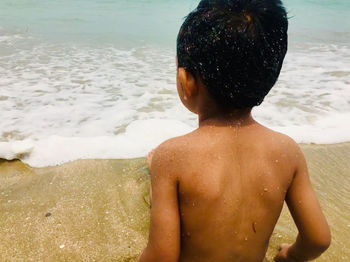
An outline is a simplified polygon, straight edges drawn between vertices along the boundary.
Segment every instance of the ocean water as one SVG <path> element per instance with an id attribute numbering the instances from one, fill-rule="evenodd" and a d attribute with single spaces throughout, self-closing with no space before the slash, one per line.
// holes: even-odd
<path id="1" fill-rule="evenodd" d="M 0 110 L 1 114 L 0 129 L 0 158 L 10 159 L 19 158 L 33 166 L 53 165 L 81 158 L 128 158 L 144 156 L 148 151 L 167 138 L 183 134 L 197 127 L 196 116 L 185 110 L 177 96 L 175 82 L 175 42 L 177 33 L 185 15 L 197 5 L 199 1 L 189 0 L 21 0 L 0 0 Z M 346 0 L 285 0 L 285 4 L 289 13 L 290 28 L 289 33 L 290 46 L 279 81 L 266 98 L 262 105 L 254 109 L 253 113 L 257 120 L 271 128 L 288 134 L 298 142 L 326 144 L 350 141 L 350 18 L 350 2 Z"/>

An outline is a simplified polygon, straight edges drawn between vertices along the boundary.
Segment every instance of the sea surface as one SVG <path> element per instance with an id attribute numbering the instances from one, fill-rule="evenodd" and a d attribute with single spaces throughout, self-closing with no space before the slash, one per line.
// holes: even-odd
<path id="1" fill-rule="evenodd" d="M 186 133 L 196 128 L 197 124 L 196 116 L 187 111 L 181 104 L 176 92 L 175 79 L 176 70 L 175 59 L 176 36 L 183 19 L 199 2 L 191 0 L 0 0 L 0 158 L 10 159 L 19 158 L 30 165 L 39 167 L 58 164 L 81 158 L 131 158 L 144 156 L 147 152 L 165 139 Z M 350 0 L 286 0 L 284 2 L 289 14 L 289 49 L 279 81 L 261 105 L 252 111 L 257 120 L 271 128 L 286 133 L 300 143 L 330 144 L 350 141 Z"/>

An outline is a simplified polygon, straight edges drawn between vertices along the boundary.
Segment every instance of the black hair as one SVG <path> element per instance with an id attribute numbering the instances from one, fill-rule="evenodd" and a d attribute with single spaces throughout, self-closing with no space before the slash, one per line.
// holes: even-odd
<path id="1" fill-rule="evenodd" d="M 225 108 L 246 108 L 255 106 L 260 104 L 276 82 L 278 78 L 287 49 L 287 34 L 288 26 L 287 13 L 280 0 L 202 0 L 196 9 L 187 16 L 180 29 L 177 40 L 177 52 L 178 66 L 184 68 L 195 76 L 201 78 L 209 93 L 217 102 Z"/>

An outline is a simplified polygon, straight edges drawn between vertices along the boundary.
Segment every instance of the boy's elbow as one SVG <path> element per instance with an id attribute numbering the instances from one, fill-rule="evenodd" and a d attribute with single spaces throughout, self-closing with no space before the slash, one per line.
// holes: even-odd
<path id="1" fill-rule="evenodd" d="M 326 235 L 321 237 L 317 240 L 316 245 L 321 252 L 322 252 L 326 251 L 329 247 L 331 243 L 331 234 L 329 233 L 327 234 Z"/>
<path id="2" fill-rule="evenodd" d="M 177 262 L 179 255 L 173 252 L 162 250 L 156 250 L 158 251 L 148 249 L 146 248 L 142 254 L 139 260 L 139 262 Z"/>
<path id="3" fill-rule="evenodd" d="M 163 254 L 159 254 L 156 261 L 172 262 L 176 262 L 178 261 L 178 257 L 173 254 L 169 254 L 165 253 Z"/>
<path id="4" fill-rule="evenodd" d="M 326 251 L 329 247 L 331 243 L 331 235 L 329 231 L 323 234 L 316 237 L 311 240 L 309 240 L 309 244 L 311 248 L 321 254 L 322 253 Z"/>
<path id="5" fill-rule="evenodd" d="M 323 250 L 323 252 L 328 249 L 331 244 L 331 232 L 329 226 L 326 227 L 322 235 L 319 236 L 318 241 L 318 245 L 321 250 Z"/>

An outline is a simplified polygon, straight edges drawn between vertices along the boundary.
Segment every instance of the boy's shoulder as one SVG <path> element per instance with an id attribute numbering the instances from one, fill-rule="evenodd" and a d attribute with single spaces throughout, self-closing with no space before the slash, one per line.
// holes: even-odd
<path id="1" fill-rule="evenodd" d="M 181 166 L 180 164 L 186 160 L 186 156 L 188 151 L 190 141 L 186 134 L 185 136 L 180 136 L 169 139 L 161 143 L 154 151 L 152 159 L 152 166 L 156 165 L 166 167 L 167 169 L 172 168 L 173 170 L 177 169 Z"/>
<path id="2" fill-rule="evenodd" d="M 204 137 L 201 135 L 199 135 L 198 129 L 184 135 L 171 138 L 161 143 L 155 150 L 157 152 L 165 156 L 170 159 L 175 158 L 179 161 L 187 159 L 189 155 L 192 155 L 196 153 L 196 151 L 200 151 L 204 148 L 202 148 Z"/>
<path id="3" fill-rule="evenodd" d="M 262 137 L 262 142 L 267 150 L 271 152 L 271 153 L 275 155 L 282 156 L 287 160 L 290 165 L 298 165 L 299 160 L 304 158 L 303 154 L 299 145 L 296 141 L 289 136 L 285 134 L 276 131 L 263 126 L 265 133 Z"/>
<path id="4" fill-rule="evenodd" d="M 280 132 L 271 129 L 260 124 L 258 124 L 259 131 L 253 131 L 252 136 L 255 138 L 250 140 L 254 143 L 260 143 L 272 150 L 281 151 L 286 151 L 299 152 L 300 148 L 297 142 L 289 136 Z M 159 145 L 156 149 L 156 151 L 175 156 L 175 155 L 182 154 L 189 150 L 192 152 L 197 150 L 201 150 L 201 145 L 206 144 L 202 141 L 207 138 L 204 136 L 211 136 L 211 134 L 202 134 L 198 129 L 185 135 L 184 135 L 168 139 Z"/>
<path id="5" fill-rule="evenodd" d="M 165 141 L 158 146 L 155 150 L 154 156 L 156 161 L 160 164 L 178 169 L 183 166 L 192 165 L 194 159 L 199 159 L 202 154 L 206 154 L 208 150 L 210 150 L 213 139 L 213 137 L 206 139 L 206 134 L 201 134 L 197 131 L 194 131 L 185 135 L 172 138 Z M 282 156 L 292 165 L 297 163 L 298 159 L 303 158 L 303 154 L 299 146 L 292 138 L 287 135 L 268 128 L 261 125 L 258 132 L 252 135 L 252 138 L 241 141 L 242 144 L 252 144 L 256 148 L 261 148 L 262 151 L 258 150 L 258 152 L 269 155 L 274 159 L 278 156 Z M 212 141 L 209 143 L 204 143 L 203 140 Z M 251 149 L 252 148 L 248 145 L 247 148 Z"/>
<path id="6" fill-rule="evenodd" d="M 167 157 L 165 158 L 179 157 L 185 153 L 189 148 L 192 143 L 193 145 L 193 136 L 191 139 L 191 133 L 188 134 L 171 138 L 163 142 L 155 149 L 155 153 L 161 154 L 165 156 Z"/>
<path id="7" fill-rule="evenodd" d="M 254 137 L 255 142 L 258 142 L 266 144 L 270 144 L 270 146 L 274 148 L 276 147 L 281 149 L 287 147 L 293 148 L 297 148 L 299 147 L 297 143 L 289 136 L 285 134 L 267 127 L 261 124 L 262 123 L 254 122 L 256 123 L 252 125 L 253 126 L 248 128 L 249 131 L 251 136 Z"/>
<path id="8" fill-rule="evenodd" d="M 201 142 L 203 137 L 198 136 L 196 130 L 184 135 L 171 138 L 163 142 L 155 149 L 152 161 L 152 165 L 154 163 L 173 170 L 177 173 L 183 173 L 189 165 L 193 165 L 200 156 L 206 150 Z"/>
<path id="9" fill-rule="evenodd" d="M 287 135 L 263 126 L 264 130 L 265 128 L 265 133 L 266 141 L 277 148 L 279 148 L 283 150 L 288 149 L 292 150 L 296 150 L 300 147 L 299 146 L 295 141 L 294 139 Z"/>
<path id="10" fill-rule="evenodd" d="M 271 131 L 273 132 L 272 139 L 273 137 L 272 143 L 280 150 L 294 154 L 301 152 L 299 144 L 292 138 L 291 137 L 287 135 L 276 131 Z"/>

